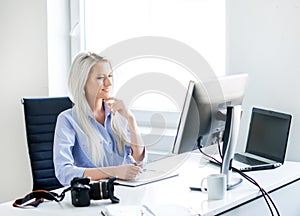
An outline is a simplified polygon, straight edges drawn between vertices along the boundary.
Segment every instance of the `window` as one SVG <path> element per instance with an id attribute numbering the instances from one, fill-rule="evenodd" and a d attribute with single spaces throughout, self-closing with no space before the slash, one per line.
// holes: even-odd
<path id="1" fill-rule="evenodd" d="M 166 0 L 162 1 L 146 0 L 112 0 L 108 1 L 100 0 L 87 0 L 81 2 L 81 23 L 85 24 L 80 28 L 84 33 L 81 39 L 82 49 L 100 52 L 121 41 L 133 38 L 145 36 L 155 36 L 171 38 L 181 42 L 193 48 L 205 58 L 216 74 L 221 75 L 225 73 L 225 1 L 215 0 Z M 155 58 L 147 56 L 142 58 L 132 59 L 123 63 L 114 69 L 115 75 L 115 86 L 121 86 L 129 80 L 138 75 L 151 72 L 166 74 L 187 86 L 188 80 L 194 77 L 181 65 L 168 59 L 160 58 Z M 158 91 L 149 91 L 135 95 L 135 100 L 130 103 L 132 107 L 145 109 L 180 110 L 180 103 L 176 103 L 171 97 Z M 119 90 L 115 88 L 115 93 Z"/>

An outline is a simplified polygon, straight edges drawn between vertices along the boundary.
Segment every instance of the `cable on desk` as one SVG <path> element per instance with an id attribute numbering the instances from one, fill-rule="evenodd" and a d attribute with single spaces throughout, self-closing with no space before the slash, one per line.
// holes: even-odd
<path id="1" fill-rule="evenodd" d="M 238 173 L 250 182 L 257 186 L 260 190 L 262 194 L 262 195 L 266 202 L 270 210 L 272 215 L 274 215 L 274 214 L 269 202 L 270 201 L 271 202 L 273 206 L 276 211 L 277 215 L 280 215 L 279 211 L 275 204 L 268 193 L 252 178 L 241 171 L 233 167 L 232 166 L 233 171 L 234 171 Z M 269 201 L 268 201 L 267 199 L 269 199 Z"/>
<path id="2" fill-rule="evenodd" d="M 280 215 L 279 211 L 274 202 L 271 198 L 269 194 L 251 177 L 247 175 L 238 169 L 233 167 L 231 167 L 231 169 L 239 174 L 247 180 L 259 188 L 259 189 L 262 194 L 262 195 L 266 202 L 272 216 L 274 216 L 274 213 L 272 208 L 270 204 L 270 201 L 275 210 L 278 216 L 280 216 Z M 216 162 L 217 164 L 222 165 L 222 162 L 221 162 L 215 158 L 208 154 L 203 151 L 200 144 L 199 143 L 201 142 L 198 142 L 198 145 L 197 145 L 200 152 L 201 153 L 205 156 Z M 223 157 L 221 152 L 220 143 L 219 139 L 217 143 L 218 147 L 219 153 L 221 157 L 222 159 Z"/>

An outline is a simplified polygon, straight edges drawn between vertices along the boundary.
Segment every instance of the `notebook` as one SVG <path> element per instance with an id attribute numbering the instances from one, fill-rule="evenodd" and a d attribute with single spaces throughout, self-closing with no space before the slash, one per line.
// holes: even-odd
<path id="1" fill-rule="evenodd" d="M 179 174 L 178 169 L 184 160 L 186 156 L 184 154 L 180 154 L 182 155 L 173 156 L 155 161 L 145 165 L 143 168 L 143 172 L 136 177 L 135 179 L 131 180 L 123 180 L 119 179 L 115 181 L 120 185 L 134 187 L 139 186 L 166 179 L 178 176 Z"/>
<path id="2" fill-rule="evenodd" d="M 239 153 L 235 153 L 233 162 L 232 166 L 243 171 L 249 171 L 265 169 L 270 169 L 275 168 L 281 166 L 284 162 L 287 146 L 291 122 L 292 116 L 289 114 L 277 112 L 275 111 L 257 108 L 253 107 L 251 117 L 248 133 L 247 142 L 245 152 Z"/>
<path id="3" fill-rule="evenodd" d="M 131 180 L 123 180 L 119 179 L 115 182 L 119 185 L 133 187 L 139 186 L 155 182 L 174 177 L 179 175 L 178 173 L 168 172 L 154 168 L 156 169 L 152 169 L 146 168 L 148 169 L 144 169 L 142 173 L 138 175 L 135 179 Z"/>

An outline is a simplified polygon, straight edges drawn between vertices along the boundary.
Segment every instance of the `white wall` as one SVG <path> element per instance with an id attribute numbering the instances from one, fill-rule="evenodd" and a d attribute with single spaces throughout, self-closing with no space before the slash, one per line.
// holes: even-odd
<path id="1" fill-rule="evenodd" d="M 300 73 L 300 0 L 227 0 L 227 73 L 232 73 L 245 72 L 249 73 L 249 81 L 244 102 L 244 115 L 241 128 L 241 143 L 245 143 L 246 134 L 248 126 L 251 109 L 254 106 L 263 107 L 290 113 L 293 115 L 292 125 L 287 155 L 287 159 L 300 161 L 300 147 L 299 143 L 300 139 L 300 87 L 299 83 Z M 237 149 L 242 149 L 242 144 Z"/>
<path id="2" fill-rule="evenodd" d="M 69 11 L 70 0 L 29 0 L 25 1 L 15 0 L 0 0 L 0 27 L 1 31 L 0 38 L 0 64 L 1 66 L 0 93 L 2 101 L 0 108 L 1 147 L 0 156 L 1 181 L 0 188 L 0 203 L 9 200 L 11 200 L 24 195 L 32 189 L 32 182 L 30 164 L 27 148 L 26 136 L 25 132 L 23 108 L 20 101 L 22 97 L 29 97 L 56 96 L 65 95 L 66 89 L 65 89 L 68 71 L 71 63 L 70 50 L 70 23 L 68 18 L 70 18 Z"/>
<path id="3" fill-rule="evenodd" d="M 0 194 L 0 202 L 11 200 L 23 195 L 32 189 L 31 176 L 25 133 L 23 109 L 20 99 L 25 96 L 44 96 L 48 94 L 47 63 L 47 51 L 46 0 L 28 0 L 24 1 L 16 0 L 1 0 L 0 5 L 0 27 L 1 31 L 0 38 L 0 63 L 1 67 L 0 92 L 1 97 L 0 116 L 0 135 L 1 139 L 0 164 L 1 175 Z"/>

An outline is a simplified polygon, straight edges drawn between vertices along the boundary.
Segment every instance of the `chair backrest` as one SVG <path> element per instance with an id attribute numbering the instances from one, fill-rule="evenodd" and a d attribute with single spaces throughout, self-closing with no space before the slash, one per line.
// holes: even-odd
<path id="1" fill-rule="evenodd" d="M 24 111 L 26 131 L 28 150 L 31 164 L 33 183 L 33 190 L 43 189 L 46 190 L 51 190 L 62 187 L 55 175 L 53 161 L 53 143 L 55 127 L 58 114 L 63 111 L 67 109 L 72 107 L 72 103 L 68 97 L 49 97 L 45 98 L 23 98 L 22 102 L 24 106 Z"/>

